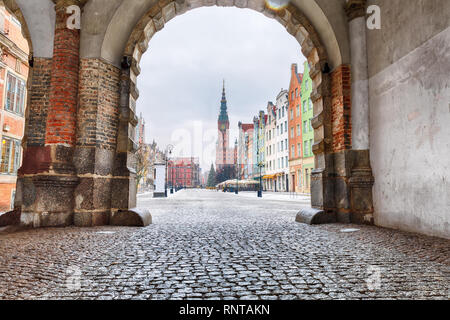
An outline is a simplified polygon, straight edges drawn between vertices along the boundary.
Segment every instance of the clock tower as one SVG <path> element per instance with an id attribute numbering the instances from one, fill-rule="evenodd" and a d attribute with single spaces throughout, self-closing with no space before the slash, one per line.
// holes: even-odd
<path id="1" fill-rule="evenodd" d="M 218 121 L 218 142 L 216 148 L 216 168 L 219 169 L 223 168 L 225 165 L 233 163 L 233 159 L 230 163 L 229 137 L 229 125 L 230 127 L 229 119 L 227 111 L 227 103 L 225 91 L 225 80 L 223 83 L 223 89 L 219 116 Z"/>

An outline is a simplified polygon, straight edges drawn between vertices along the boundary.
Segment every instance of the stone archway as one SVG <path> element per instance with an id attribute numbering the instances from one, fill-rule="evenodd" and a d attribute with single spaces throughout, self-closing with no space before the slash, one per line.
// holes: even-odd
<path id="1" fill-rule="evenodd" d="M 350 179 L 352 169 L 367 159 L 363 155 L 359 157 L 351 149 L 351 95 L 350 52 L 345 1 L 312 0 L 308 2 L 294 0 L 285 8 L 276 11 L 268 7 L 263 0 L 132 0 L 54 0 L 55 25 L 51 49 L 43 45 L 52 29 L 47 28 L 45 35 L 37 33 L 38 26 L 33 29 L 44 59 L 35 56 L 34 62 L 39 73 L 33 80 L 29 108 L 37 111 L 32 125 L 27 126 L 27 145 L 24 164 L 20 171 L 16 208 L 22 211 L 22 223 L 35 226 L 57 226 L 73 224 L 81 226 L 107 225 L 117 213 L 128 212 L 137 205 L 133 169 L 134 129 L 136 125 L 135 102 L 139 95 L 135 84 L 140 71 L 139 62 L 153 34 L 163 28 L 164 24 L 177 15 L 198 7 L 216 5 L 253 9 L 279 21 L 299 42 L 309 62 L 313 88 L 314 117 L 313 122 L 315 141 L 313 149 L 316 158 L 312 181 L 312 206 L 321 212 L 328 213 L 331 219 L 350 220 L 351 212 Z M 65 9 L 71 5 L 83 6 L 81 31 L 67 29 L 65 23 L 69 16 Z M 29 19 L 36 27 L 40 22 L 31 12 L 32 6 L 24 2 L 20 5 L 29 13 Z M 51 5 L 51 0 L 37 0 L 42 4 Z M 348 3 L 347 9 L 354 11 Z"/>

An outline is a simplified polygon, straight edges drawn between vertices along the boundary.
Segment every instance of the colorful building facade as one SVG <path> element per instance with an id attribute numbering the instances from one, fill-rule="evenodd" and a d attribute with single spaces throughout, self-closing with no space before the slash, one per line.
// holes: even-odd
<path id="1" fill-rule="evenodd" d="M 253 148 L 253 179 L 257 180 L 262 179 L 265 174 L 266 170 L 265 161 L 265 129 L 267 121 L 267 116 L 264 111 L 261 110 L 257 116 L 253 120 L 254 125 Z"/>
<path id="2" fill-rule="evenodd" d="M 302 121 L 302 140 L 303 148 L 302 171 L 302 182 L 301 193 L 310 193 L 311 187 L 311 174 L 314 167 L 314 156 L 312 149 L 314 142 L 314 131 L 311 124 L 313 116 L 313 104 L 311 100 L 312 86 L 312 81 L 309 74 L 309 67 L 308 62 L 305 62 L 304 67 L 303 80 L 302 78 L 301 91 Z"/>
<path id="3" fill-rule="evenodd" d="M 277 114 L 276 106 L 272 102 L 268 102 L 267 109 L 267 122 L 265 128 L 265 169 L 266 167 L 264 178 L 263 176 L 264 184 L 264 189 L 268 191 L 277 191 L 276 181 L 277 173 L 277 168 L 276 163 L 277 159 L 276 140 Z"/>
<path id="4" fill-rule="evenodd" d="M 276 100 L 277 116 L 276 139 L 276 146 L 277 158 L 276 163 L 277 167 L 276 188 L 278 191 L 282 191 L 284 192 L 289 191 L 289 149 L 288 116 L 289 110 L 288 91 L 282 89 L 278 95 Z"/>
<path id="5" fill-rule="evenodd" d="M 168 179 L 167 183 L 169 187 L 173 186 L 174 187 L 195 188 L 199 187 L 201 183 L 200 178 L 200 169 L 199 158 L 193 157 L 180 157 L 168 161 L 168 169 L 167 173 Z"/>
<path id="6" fill-rule="evenodd" d="M 0 142 L 0 212 L 12 210 L 14 201 L 16 189 L 17 172 L 21 165 L 22 159 L 22 148 L 21 141 L 23 137 L 24 131 L 25 120 L 24 116 L 26 107 L 27 95 L 26 85 L 29 71 L 28 60 L 29 49 L 28 44 L 22 33 L 22 28 L 19 21 L 0 3 Z"/>
<path id="7" fill-rule="evenodd" d="M 302 192 L 302 161 L 303 151 L 302 147 L 303 143 L 302 130 L 302 112 L 301 89 L 303 74 L 298 73 L 298 69 L 297 64 L 292 64 L 291 69 L 291 76 L 288 95 L 289 101 L 289 112 L 288 116 L 289 134 L 289 177 L 290 190 L 294 192 Z"/>
<path id="8" fill-rule="evenodd" d="M 242 179 L 248 179 L 252 174 L 253 161 L 252 163 L 253 156 L 252 143 L 254 131 L 254 124 L 244 124 L 241 122 L 239 122 L 238 127 L 239 131 L 238 146 L 238 156 L 239 178 Z"/>

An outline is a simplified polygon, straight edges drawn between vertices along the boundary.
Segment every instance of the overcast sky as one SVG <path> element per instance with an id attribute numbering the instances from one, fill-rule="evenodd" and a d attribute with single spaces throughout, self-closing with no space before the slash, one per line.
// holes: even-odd
<path id="1" fill-rule="evenodd" d="M 202 168 L 208 169 L 215 158 L 215 144 L 217 137 L 217 119 L 219 113 L 223 79 L 225 79 L 231 132 L 231 140 L 233 145 L 237 134 L 237 125 L 239 121 L 250 123 L 259 110 L 265 110 L 268 101 L 275 101 L 280 90 L 289 86 L 291 63 L 297 63 L 302 73 L 304 60 L 300 46 L 294 37 L 289 34 L 281 24 L 255 11 L 247 9 L 208 7 L 192 10 L 171 20 L 151 39 L 148 50 L 144 55 L 141 61 L 142 72 L 138 79 L 140 97 L 137 102 L 137 112 L 142 113 L 146 121 L 146 143 L 156 141 L 162 149 L 169 144 L 175 145 L 174 153 L 178 156 L 198 156 L 201 160 Z"/>

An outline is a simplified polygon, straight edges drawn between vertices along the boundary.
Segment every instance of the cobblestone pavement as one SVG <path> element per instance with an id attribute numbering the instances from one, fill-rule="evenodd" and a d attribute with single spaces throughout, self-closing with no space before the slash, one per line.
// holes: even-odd
<path id="1" fill-rule="evenodd" d="M 5 299 L 179 299 L 183 298 L 224 299 L 347 299 L 388 298 L 449 299 L 450 290 L 450 241 L 369 226 L 356 226 L 361 230 L 351 233 L 340 232 L 345 228 L 355 228 L 355 226 L 337 224 L 317 226 L 304 225 L 293 222 L 299 207 L 308 203 L 284 202 L 236 196 L 217 191 L 179 191 L 171 199 L 152 199 L 147 196 L 140 199 L 140 205 L 152 208 L 154 224 L 146 228 L 107 227 L 91 228 L 41 229 L 0 235 L 0 298 Z"/>

